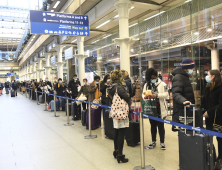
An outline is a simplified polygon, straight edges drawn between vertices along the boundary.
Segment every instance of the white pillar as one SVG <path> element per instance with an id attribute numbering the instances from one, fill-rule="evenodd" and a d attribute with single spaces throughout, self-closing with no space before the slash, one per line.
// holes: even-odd
<path id="1" fill-rule="evenodd" d="M 211 68 L 212 70 L 215 69 L 220 71 L 220 64 L 219 55 L 219 51 L 215 48 L 214 47 L 211 51 Z"/>
<path id="2" fill-rule="evenodd" d="M 33 79 L 32 78 L 32 64 L 30 60 L 29 69 L 29 80 Z"/>
<path id="3" fill-rule="evenodd" d="M 26 78 L 25 78 L 27 82 L 28 78 L 28 65 L 26 65 Z"/>
<path id="4" fill-rule="evenodd" d="M 154 66 L 153 61 L 148 61 L 148 67 L 150 68 L 154 68 Z"/>
<path id="5" fill-rule="evenodd" d="M 50 74 L 51 70 L 50 61 L 50 53 L 45 53 L 46 65 L 45 67 L 46 77 L 48 77 L 48 81 L 51 81 L 51 77 Z"/>
<path id="6" fill-rule="evenodd" d="M 102 59 L 101 54 L 101 50 L 97 50 L 97 64 L 96 62 L 97 66 L 97 71 L 99 76 L 101 77 L 102 75 L 101 69 L 102 65 Z"/>
<path id="7" fill-rule="evenodd" d="M 78 54 L 79 55 L 75 55 L 75 56 L 78 60 L 78 67 L 79 79 L 82 85 L 83 82 L 84 77 L 85 79 L 85 59 L 87 56 L 88 55 L 84 55 L 84 37 L 77 37 Z"/>
<path id="8" fill-rule="evenodd" d="M 38 63 L 38 71 L 37 69 L 38 73 L 38 81 L 39 79 L 39 82 L 42 77 L 41 73 L 42 71 L 42 59 L 40 58 L 37 59 Z"/>
<path id="9" fill-rule="evenodd" d="M 119 44 L 120 48 L 120 69 L 128 71 L 129 74 L 130 72 L 130 46 L 134 41 L 134 39 L 129 37 L 129 13 L 131 9 L 131 1 L 129 0 L 115 0 L 114 4 L 118 12 L 119 16 L 119 37 L 121 38 L 116 38 L 115 41 L 115 43 Z"/>
<path id="10" fill-rule="evenodd" d="M 32 64 L 33 68 L 33 79 L 36 79 L 37 78 L 36 74 L 37 76 L 36 67 L 36 62 L 34 60 Z"/>
<path id="11" fill-rule="evenodd" d="M 61 45 L 56 45 L 57 55 L 57 73 L 58 71 L 57 75 L 58 73 L 58 78 L 64 79 L 63 78 L 63 64 L 64 64 L 62 60 L 62 54 L 63 46 Z"/>
<path id="12" fill-rule="evenodd" d="M 105 68 L 105 74 L 107 74 L 108 70 L 107 69 L 107 65 L 103 68 Z"/>

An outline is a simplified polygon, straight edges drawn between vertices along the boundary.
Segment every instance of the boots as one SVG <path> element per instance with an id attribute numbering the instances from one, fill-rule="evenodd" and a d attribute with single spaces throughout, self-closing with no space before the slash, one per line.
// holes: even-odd
<path id="1" fill-rule="evenodd" d="M 121 155 L 120 157 L 118 154 L 117 159 L 117 161 L 118 163 L 122 162 L 123 163 L 127 163 L 129 161 L 126 157 L 125 159 L 125 155 Z"/>
<path id="2" fill-rule="evenodd" d="M 118 152 L 119 151 L 114 151 L 113 154 L 114 158 L 117 158 Z"/>

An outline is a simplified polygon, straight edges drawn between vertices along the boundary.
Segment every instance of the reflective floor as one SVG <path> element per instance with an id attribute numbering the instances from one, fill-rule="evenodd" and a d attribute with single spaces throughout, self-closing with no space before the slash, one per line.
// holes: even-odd
<path id="1" fill-rule="evenodd" d="M 140 146 L 130 147 L 125 144 L 124 147 L 124 153 L 129 160 L 129 162 L 125 164 L 118 164 L 112 155 L 113 149 L 113 141 L 105 138 L 104 135 L 104 130 L 100 128 L 91 132 L 99 136 L 95 139 L 84 139 L 84 135 L 88 135 L 88 131 L 82 126 L 80 121 L 75 121 L 75 126 L 64 126 L 67 120 L 64 112 L 57 112 L 60 117 L 53 117 L 53 112 L 44 111 L 44 105 L 37 105 L 35 101 L 30 100 L 18 92 L 18 97 L 12 99 L 9 95 L 3 94 L 0 98 L 0 170 L 12 170 L 16 169 L 23 170 L 128 170 L 132 169 L 136 166 L 141 165 L 140 152 Z M 157 170 L 174 170 L 178 169 L 178 146 L 177 133 L 171 132 L 171 126 L 165 124 L 166 134 L 166 142 L 167 151 L 160 150 L 159 142 L 157 142 L 157 147 L 152 150 L 145 150 L 145 155 L 146 165 L 152 165 Z M 148 145 L 151 141 L 150 127 L 149 120 L 144 120 L 145 136 L 145 145 Z M 156 140 L 159 141 L 159 136 Z"/>

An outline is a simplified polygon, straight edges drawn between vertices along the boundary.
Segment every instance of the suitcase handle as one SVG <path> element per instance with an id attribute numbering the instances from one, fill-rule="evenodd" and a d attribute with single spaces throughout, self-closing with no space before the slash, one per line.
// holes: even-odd
<path id="1" fill-rule="evenodd" d="M 185 122 L 184 123 L 186 126 L 187 122 L 186 110 L 186 106 L 189 105 L 192 107 L 193 107 L 193 127 L 195 127 L 195 104 L 190 103 L 186 103 L 184 106 L 184 112 Z M 193 136 L 195 136 L 195 131 L 193 131 Z M 187 129 L 185 129 L 185 134 L 187 134 L 186 131 L 187 133 Z"/>

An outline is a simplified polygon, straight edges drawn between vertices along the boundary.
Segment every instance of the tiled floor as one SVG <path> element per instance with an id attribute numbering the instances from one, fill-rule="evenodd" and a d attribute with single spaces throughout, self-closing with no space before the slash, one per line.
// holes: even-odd
<path id="1" fill-rule="evenodd" d="M 12 170 L 16 169 L 23 170 L 129 170 L 141 164 L 140 153 L 140 146 L 134 147 L 130 147 L 125 144 L 124 147 L 124 153 L 129 160 L 129 162 L 125 164 L 118 164 L 112 155 L 113 149 L 113 141 L 105 138 L 103 130 L 100 128 L 91 132 L 99 136 L 95 139 L 84 139 L 84 135 L 88 135 L 88 131 L 82 126 L 80 121 L 75 121 L 75 126 L 63 126 L 67 119 L 64 112 L 56 112 L 61 117 L 54 118 L 52 112 L 44 111 L 44 105 L 37 105 L 35 101 L 32 101 L 19 93 L 17 98 L 12 98 L 8 95 L 0 96 L 0 170 Z M 160 150 L 159 143 L 155 149 L 151 150 L 145 150 L 146 161 L 146 165 L 150 164 L 158 170 L 174 170 L 178 169 L 178 144 L 177 133 L 173 133 L 171 130 L 171 126 L 165 124 L 166 132 L 166 144 L 167 150 L 164 151 Z M 151 141 L 149 120 L 144 120 L 145 136 L 145 145 L 148 145 Z M 159 136 L 157 140 L 159 141 Z"/>

